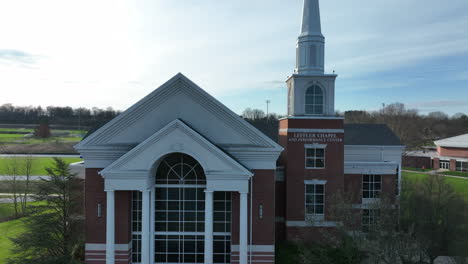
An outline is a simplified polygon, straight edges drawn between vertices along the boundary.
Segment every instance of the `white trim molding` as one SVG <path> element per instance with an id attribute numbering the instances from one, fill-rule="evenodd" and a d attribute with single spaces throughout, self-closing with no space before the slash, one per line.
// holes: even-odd
<path id="1" fill-rule="evenodd" d="M 290 128 L 284 128 L 279 130 L 280 133 L 344 133 L 344 129 L 308 129 Z"/>
<path id="2" fill-rule="evenodd" d="M 326 148 L 327 146 L 327 144 L 320 144 L 316 143 L 318 144 L 304 144 L 304 148 Z"/>
<path id="3" fill-rule="evenodd" d="M 385 175 L 396 174 L 399 163 L 391 162 L 344 162 L 344 173 L 347 174 L 378 174 Z"/>
<path id="4" fill-rule="evenodd" d="M 334 227 L 338 226 L 338 223 L 337 222 L 329 221 L 286 221 L 286 226 L 289 227 Z"/>
<path id="5" fill-rule="evenodd" d="M 295 119 L 310 119 L 331 120 L 344 120 L 344 117 L 328 116 L 288 116 L 286 117 L 281 118 L 278 120 Z"/>
<path id="6" fill-rule="evenodd" d="M 275 246 L 273 245 L 249 245 L 250 251 L 253 252 L 275 252 Z M 231 245 L 231 251 L 234 252 L 238 252 L 240 248 L 239 245 Z"/>
<path id="7" fill-rule="evenodd" d="M 315 179 L 311 180 L 304 180 L 304 184 L 320 184 L 325 185 L 327 182 L 327 180 L 322 180 Z"/>

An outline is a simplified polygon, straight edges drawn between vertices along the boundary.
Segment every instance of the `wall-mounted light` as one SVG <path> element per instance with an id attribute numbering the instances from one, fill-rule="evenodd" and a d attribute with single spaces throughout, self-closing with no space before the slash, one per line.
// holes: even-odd
<path id="1" fill-rule="evenodd" d="M 259 207 L 259 218 L 260 220 L 263 219 L 263 204 L 260 204 Z"/>
<path id="2" fill-rule="evenodd" d="M 99 203 L 97 205 L 97 217 L 102 217 L 102 205 L 103 204 Z"/>

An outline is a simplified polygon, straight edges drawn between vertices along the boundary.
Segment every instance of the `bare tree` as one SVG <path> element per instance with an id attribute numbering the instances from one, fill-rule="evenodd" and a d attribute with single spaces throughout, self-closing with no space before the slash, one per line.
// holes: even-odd
<path id="1" fill-rule="evenodd" d="M 22 213 L 25 214 L 27 213 L 27 205 L 28 197 L 31 193 L 30 188 L 30 180 L 32 172 L 34 159 L 30 154 L 23 159 L 22 160 L 21 165 L 22 173 L 24 177 L 23 183 L 23 187 L 24 189 L 21 197 L 20 197 Z"/>
<path id="2" fill-rule="evenodd" d="M 13 156 L 14 157 L 11 157 L 7 158 L 6 167 L 6 173 L 8 177 L 7 183 L 9 187 L 9 192 L 11 193 L 11 197 L 13 204 L 15 212 L 15 218 L 18 218 L 20 214 L 20 200 L 21 196 L 20 191 L 20 178 L 19 163 L 17 158 Z"/>

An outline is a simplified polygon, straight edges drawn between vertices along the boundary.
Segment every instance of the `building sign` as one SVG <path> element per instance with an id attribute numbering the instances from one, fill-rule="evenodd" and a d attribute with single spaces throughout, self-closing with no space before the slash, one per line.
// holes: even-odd
<path id="1" fill-rule="evenodd" d="M 338 134 L 334 133 L 310 133 L 299 132 L 295 133 L 291 133 L 293 137 L 289 137 L 289 141 L 292 142 L 296 142 L 315 143 L 324 143 L 339 142 L 343 142 L 343 139 L 338 136 Z"/>

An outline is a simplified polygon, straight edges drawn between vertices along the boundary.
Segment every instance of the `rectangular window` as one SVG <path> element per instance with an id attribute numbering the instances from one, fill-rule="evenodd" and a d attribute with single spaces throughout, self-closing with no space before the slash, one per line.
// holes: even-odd
<path id="1" fill-rule="evenodd" d="M 321 147 L 307 147 L 306 146 L 305 151 L 306 168 L 325 168 L 325 148 Z"/>
<path id="2" fill-rule="evenodd" d="M 306 215 L 309 216 L 323 216 L 324 214 L 324 184 L 306 184 L 305 187 L 305 203 Z"/>
<path id="3" fill-rule="evenodd" d="M 365 232 L 369 232 L 377 223 L 379 219 L 380 215 L 380 210 L 378 209 L 363 209 L 362 214 L 362 231 Z"/>
<path id="4" fill-rule="evenodd" d="M 457 161 L 456 164 L 456 170 L 462 172 L 468 172 L 468 162 L 461 161 Z"/>
<path id="5" fill-rule="evenodd" d="M 381 176 L 379 175 L 363 175 L 363 184 L 362 188 L 363 194 L 363 198 L 367 199 L 378 198 L 379 198 L 381 190 Z"/>

